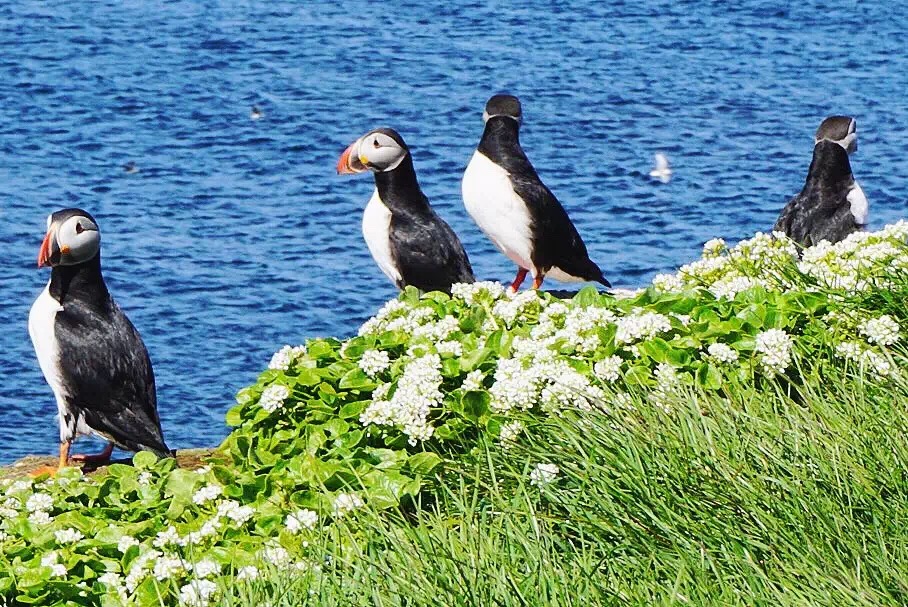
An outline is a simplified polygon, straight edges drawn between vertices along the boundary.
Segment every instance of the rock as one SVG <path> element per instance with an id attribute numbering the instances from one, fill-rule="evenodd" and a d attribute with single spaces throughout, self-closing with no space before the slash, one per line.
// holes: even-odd
<path id="1" fill-rule="evenodd" d="M 9 465 L 0 467 L 0 478 L 16 478 L 25 476 L 42 467 L 57 465 L 58 460 L 57 456 L 50 456 L 28 455 Z M 217 459 L 219 454 L 215 448 L 195 448 L 195 449 L 176 450 L 176 458 L 178 467 L 191 470 L 197 469 L 210 462 L 211 459 Z M 91 463 L 80 465 L 86 474 L 92 474 L 103 471 L 107 464 L 98 465 Z M 119 463 L 129 465 L 133 462 L 131 458 L 114 459 L 109 463 Z M 71 465 L 79 465 L 77 462 Z"/>

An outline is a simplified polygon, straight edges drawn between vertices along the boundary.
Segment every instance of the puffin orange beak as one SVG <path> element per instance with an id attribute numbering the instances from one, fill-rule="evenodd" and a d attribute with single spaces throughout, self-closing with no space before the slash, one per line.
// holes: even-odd
<path id="1" fill-rule="evenodd" d="M 338 161 L 337 166 L 337 174 L 354 174 L 362 172 L 366 170 L 366 166 L 362 163 L 355 150 L 358 149 L 359 139 L 345 149 Z"/>
<path id="2" fill-rule="evenodd" d="M 38 268 L 53 265 L 54 260 L 59 261 L 60 256 L 68 254 L 71 250 L 68 246 L 60 248 L 57 243 L 56 236 L 56 226 L 52 225 L 48 230 L 42 242 L 38 255 L 37 261 Z"/>
<path id="3" fill-rule="evenodd" d="M 51 254 L 51 245 L 54 234 L 54 229 L 49 229 L 45 237 L 44 238 L 38 253 L 37 264 L 39 268 L 49 265 Z"/>

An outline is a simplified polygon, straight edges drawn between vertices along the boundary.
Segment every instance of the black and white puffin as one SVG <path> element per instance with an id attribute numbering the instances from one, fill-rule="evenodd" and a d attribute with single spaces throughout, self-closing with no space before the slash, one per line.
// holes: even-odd
<path id="1" fill-rule="evenodd" d="M 109 441 L 107 448 L 101 454 L 73 456 L 72 461 L 108 461 L 114 445 L 129 451 L 148 450 L 161 457 L 170 457 L 172 453 L 164 441 L 157 409 L 155 383 L 151 362 L 141 337 L 110 295 L 101 273 L 99 228 L 94 218 L 84 210 L 71 208 L 58 211 L 48 217 L 46 234 L 38 255 L 38 267 L 52 267 L 50 281 L 31 308 L 28 325 L 29 331 L 41 369 L 56 398 L 59 416 L 60 438 L 59 469 L 67 465 L 73 440 L 80 435 L 95 435 Z"/>
<path id="2" fill-rule="evenodd" d="M 462 182 L 462 193 L 466 210 L 495 246 L 519 267 L 510 289 L 516 291 L 529 273 L 534 277 L 533 288 L 538 289 L 547 275 L 563 282 L 592 281 L 610 287 L 600 268 L 589 258 L 586 246 L 565 210 L 550 190 L 543 184 L 519 143 L 519 129 L 522 119 L 521 102 L 512 95 L 495 95 L 487 102 L 484 114 L 485 128 L 478 147 L 467 167 Z"/>
<path id="3" fill-rule="evenodd" d="M 366 134 L 351 144 L 342 154 L 337 165 L 338 174 L 353 174 L 371 170 L 374 174 L 376 188 L 364 211 L 362 226 L 363 234 L 372 256 L 383 273 L 400 289 L 410 285 L 424 291 L 441 291 L 450 293 L 452 284 L 474 282 L 475 278 L 467 255 L 457 235 L 434 210 L 420 188 L 408 146 L 394 129 L 380 128 Z"/>
<path id="4" fill-rule="evenodd" d="M 784 232 L 787 236 L 805 247 L 815 245 L 823 239 L 833 243 L 843 240 L 851 233 L 865 229 L 868 216 L 868 202 L 860 186 L 853 178 L 849 157 L 857 148 L 856 120 L 847 116 L 831 116 L 824 120 L 816 132 L 814 152 L 805 185 L 801 192 L 790 200 L 780 214 L 773 229 Z"/>

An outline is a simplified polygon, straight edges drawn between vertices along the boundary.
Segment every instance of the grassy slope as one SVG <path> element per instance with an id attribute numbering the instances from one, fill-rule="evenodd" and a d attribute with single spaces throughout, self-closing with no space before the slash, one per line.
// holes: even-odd
<path id="1" fill-rule="evenodd" d="M 691 393 L 678 398 L 671 415 L 638 401 L 636 412 L 625 411 L 606 416 L 562 417 L 534 426 L 531 443 L 506 452 L 495 446 L 480 450 L 472 467 L 448 472 L 448 492 L 437 507 L 410 520 L 364 515 L 374 539 L 366 552 L 342 552 L 321 578 L 290 589 L 277 604 L 476 605 L 702 604 L 779 605 L 896 605 L 908 603 L 908 481 L 905 477 L 908 386 L 900 383 L 885 393 L 866 391 L 835 378 L 810 378 L 802 401 L 739 387 L 728 400 Z M 561 466 L 560 478 L 546 489 L 540 507 L 537 488 L 526 483 L 530 467 L 545 460 Z M 338 545 L 335 538 L 326 538 L 326 547 Z M 258 603 L 254 596 L 239 604 Z"/>

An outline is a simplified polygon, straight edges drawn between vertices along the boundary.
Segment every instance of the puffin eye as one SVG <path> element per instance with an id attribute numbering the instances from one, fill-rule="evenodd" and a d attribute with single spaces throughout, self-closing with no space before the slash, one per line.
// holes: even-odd
<path id="1" fill-rule="evenodd" d="M 373 142 L 373 147 L 377 149 L 377 148 L 381 147 L 380 146 L 379 142 L 376 137 Z"/>
<path id="2" fill-rule="evenodd" d="M 77 222 L 75 229 L 76 233 L 79 234 L 83 233 L 85 230 L 82 225 L 81 222 Z"/>

